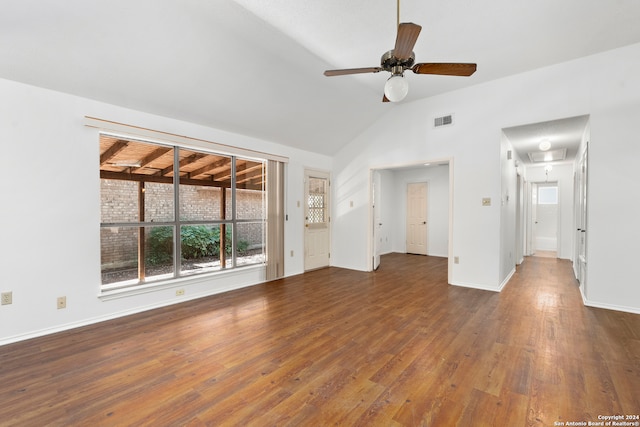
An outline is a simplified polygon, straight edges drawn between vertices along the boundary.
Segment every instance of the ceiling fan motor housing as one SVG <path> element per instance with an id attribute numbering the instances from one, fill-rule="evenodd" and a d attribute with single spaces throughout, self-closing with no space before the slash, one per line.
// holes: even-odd
<path id="1" fill-rule="evenodd" d="M 381 67 L 386 71 L 390 72 L 395 75 L 398 74 L 402 74 L 403 71 L 412 67 L 415 61 L 415 54 L 412 52 L 409 58 L 403 60 L 398 58 L 394 56 L 394 50 L 390 50 L 383 54 L 381 58 Z"/>

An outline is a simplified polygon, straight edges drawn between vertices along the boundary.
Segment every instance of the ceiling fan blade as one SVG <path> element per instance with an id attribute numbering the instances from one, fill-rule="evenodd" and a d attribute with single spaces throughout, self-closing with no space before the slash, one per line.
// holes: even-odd
<path id="1" fill-rule="evenodd" d="M 367 73 L 376 73 L 384 70 L 380 67 L 369 67 L 367 68 L 358 68 L 346 69 L 330 70 L 326 70 L 324 73 L 325 76 L 334 76 L 354 74 Z"/>
<path id="2" fill-rule="evenodd" d="M 391 101 L 387 98 L 386 94 L 383 94 L 382 102 L 389 102 Z"/>
<path id="3" fill-rule="evenodd" d="M 393 53 L 394 57 L 403 60 L 409 59 L 413 53 L 413 49 L 421 30 L 421 26 L 413 23 L 399 23 L 395 47 Z"/>
<path id="4" fill-rule="evenodd" d="M 464 76 L 470 76 L 476 71 L 477 65 L 474 63 L 417 63 L 412 68 L 413 72 L 417 74 L 430 74 L 441 75 Z"/>

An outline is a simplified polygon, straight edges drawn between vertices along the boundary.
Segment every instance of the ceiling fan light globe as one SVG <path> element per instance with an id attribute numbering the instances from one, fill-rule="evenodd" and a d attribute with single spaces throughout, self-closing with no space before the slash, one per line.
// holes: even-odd
<path id="1" fill-rule="evenodd" d="M 401 75 L 392 75 L 385 84 L 384 91 L 385 95 L 389 101 L 394 102 L 400 102 L 405 98 L 408 93 L 408 81 Z"/>

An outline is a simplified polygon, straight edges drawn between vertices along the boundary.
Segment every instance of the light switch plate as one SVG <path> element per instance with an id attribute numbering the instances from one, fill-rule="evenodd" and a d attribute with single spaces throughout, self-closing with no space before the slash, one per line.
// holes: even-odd
<path id="1" fill-rule="evenodd" d="M 12 292 L 10 291 L 8 292 L 3 292 L 1 295 L 1 305 L 8 305 L 12 304 Z"/>

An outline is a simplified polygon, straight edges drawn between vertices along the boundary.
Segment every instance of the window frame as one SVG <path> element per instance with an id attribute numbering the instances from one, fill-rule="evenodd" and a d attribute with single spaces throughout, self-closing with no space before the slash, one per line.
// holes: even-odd
<path id="1" fill-rule="evenodd" d="M 174 170 L 172 183 L 173 199 L 173 221 L 167 221 L 143 221 L 104 222 L 100 221 L 100 229 L 120 227 L 133 228 L 139 230 L 157 226 L 173 226 L 172 252 L 173 256 L 173 271 L 170 277 L 163 276 L 158 279 L 141 278 L 140 270 L 136 279 L 107 283 L 101 277 L 100 286 L 101 293 L 126 290 L 137 290 L 149 288 L 164 287 L 189 279 L 207 277 L 218 274 L 223 274 L 256 266 L 262 268 L 266 265 L 267 255 L 266 229 L 268 225 L 266 202 L 268 196 L 266 182 L 268 160 L 236 153 L 226 153 L 174 141 L 168 142 L 142 137 L 124 135 L 106 130 L 99 130 L 99 142 L 103 136 L 123 139 L 127 141 L 169 148 L 173 151 L 173 166 Z M 180 150 L 188 150 L 207 155 L 229 157 L 231 166 L 229 186 L 220 185 L 221 192 L 231 191 L 231 218 L 196 220 L 186 220 L 181 218 L 181 206 L 180 201 L 181 185 L 195 185 L 191 183 L 181 184 Z M 182 255 L 181 228 L 190 225 L 201 225 L 217 227 L 231 226 L 231 265 L 220 265 L 219 269 L 197 273 L 182 270 Z M 261 218 L 239 218 L 236 210 L 238 185 L 236 168 L 238 160 L 260 163 L 262 176 L 261 201 Z M 261 233 L 262 259 L 257 262 L 238 264 L 238 224 L 255 223 L 261 224 Z M 140 239 L 138 239 L 137 249 L 139 261 L 146 263 L 144 256 L 140 257 Z M 102 187 L 100 201 L 103 210 Z M 101 236 L 101 257 L 103 252 Z"/>

